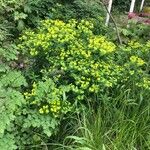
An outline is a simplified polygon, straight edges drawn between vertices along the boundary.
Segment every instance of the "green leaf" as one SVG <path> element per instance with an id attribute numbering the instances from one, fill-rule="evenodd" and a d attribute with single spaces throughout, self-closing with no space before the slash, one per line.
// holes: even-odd
<path id="1" fill-rule="evenodd" d="M 14 16 L 14 20 L 16 21 L 22 19 L 26 19 L 26 18 L 28 15 L 24 13 L 21 12 L 20 14 L 18 11 L 15 11 Z"/>
<path id="2" fill-rule="evenodd" d="M 18 23 L 17 28 L 20 32 L 21 31 L 24 29 L 25 25 L 24 21 L 23 20 L 19 20 Z"/>
<path id="3" fill-rule="evenodd" d="M 0 85 L 3 86 L 18 87 L 20 87 L 22 85 L 26 86 L 27 84 L 25 79 L 21 73 L 20 71 L 8 71 L 6 74 L 1 77 L 0 76 L 1 81 Z"/>

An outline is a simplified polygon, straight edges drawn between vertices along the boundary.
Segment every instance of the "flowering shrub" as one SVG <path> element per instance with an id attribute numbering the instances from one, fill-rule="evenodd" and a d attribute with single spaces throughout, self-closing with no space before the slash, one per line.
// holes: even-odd
<path id="1" fill-rule="evenodd" d="M 139 43 L 135 41 L 129 42 L 128 46 L 117 48 L 116 45 L 109 41 L 103 36 L 98 35 L 94 35 L 92 31 L 94 25 L 90 22 L 85 20 L 78 22 L 72 18 L 68 23 L 58 20 L 46 20 L 42 21 L 41 25 L 36 32 L 30 31 L 26 31 L 24 35 L 20 38 L 23 43 L 17 46 L 22 50 L 30 57 L 36 67 L 43 77 L 51 77 L 56 82 L 61 85 L 70 85 L 74 95 L 74 102 L 76 98 L 79 100 L 87 98 L 91 94 L 103 92 L 107 89 L 113 88 L 119 83 L 123 83 L 122 84 L 134 76 L 137 85 L 144 83 L 143 76 L 145 76 L 143 69 L 144 68 L 146 69 L 147 64 L 149 55 L 148 54 L 149 42 L 144 46 Z"/>
<path id="2" fill-rule="evenodd" d="M 32 86 L 31 93 L 29 89 L 28 92 L 24 92 L 24 99 L 22 94 L 15 90 L 10 88 L 5 90 L 3 86 L 7 78 L 8 85 L 10 83 L 9 74 L 6 79 L 3 75 L 2 84 L 0 84 L 0 89 L 1 97 L 6 102 L 2 106 L 2 112 L 0 112 L 0 116 L 2 121 L 3 121 L 0 125 L 1 128 L 0 133 L 0 145 L 2 149 L 10 149 L 10 150 L 19 148 L 24 149 L 24 145 L 40 144 L 42 141 L 42 136 L 44 136 L 46 140 L 52 135 L 58 131 L 58 126 L 60 122 L 64 116 L 67 112 L 71 111 L 72 107 L 67 100 L 66 92 L 69 92 L 69 87 L 62 86 L 57 88 L 53 81 L 49 79 L 35 83 L 34 82 Z M 18 79 L 13 83 L 16 87 L 21 85 L 24 81 L 24 78 L 18 73 L 13 72 L 15 78 L 18 77 Z M 18 85 L 18 80 L 20 83 Z M 20 82 L 21 78 L 22 82 Z"/>
<path id="3" fill-rule="evenodd" d="M 20 70 L 13 68 L 19 68 L 18 56 L 19 52 L 15 49 L 15 45 L 10 45 L 9 49 L 0 48 L 0 59 L 1 63 L 0 68 L 0 104 L 1 108 L 0 113 L 0 117 L 1 121 L 0 126 L 0 146 L 2 150 L 25 149 L 25 145 L 35 144 L 39 144 L 42 140 L 41 136 L 46 136 L 45 140 L 53 134 L 56 133 L 61 120 L 66 113 L 70 111 L 72 107 L 71 107 L 69 102 L 67 98 L 67 92 L 69 91 L 69 87 L 65 86 L 61 86 L 57 87 L 52 80 L 48 79 L 43 79 L 43 81 L 37 81 L 32 84 L 34 85 L 28 85 L 25 78 Z M 23 87 L 26 89 L 23 95 Z"/>
<path id="4" fill-rule="evenodd" d="M 70 91 L 69 90 L 69 87 L 64 87 L 56 88 L 55 85 L 52 80 L 48 79 L 44 82 L 38 82 L 38 84 L 34 83 L 36 82 L 33 83 L 31 92 L 26 92 L 24 93 L 25 99 L 26 99 L 28 104 L 30 105 L 35 109 L 41 114 L 48 114 L 54 117 L 55 118 L 56 116 L 56 118 L 63 114 L 68 112 L 69 111 L 71 107 L 69 102 L 66 99 L 66 92 Z"/>
<path id="5" fill-rule="evenodd" d="M 71 86 L 73 91 L 77 94 L 77 99 L 84 99 L 83 93 L 96 93 L 110 87 L 114 86 L 119 78 L 121 69 L 118 65 L 112 62 L 112 58 L 113 54 L 116 50 L 116 46 L 112 43 L 108 41 L 104 36 L 95 35 L 92 33 L 93 23 L 83 20 L 79 23 L 75 20 L 70 20 L 67 24 L 59 20 L 46 20 L 42 22 L 42 26 L 39 28 L 37 32 L 27 31 L 21 38 L 21 40 L 26 41 L 18 47 L 20 48 L 29 54 L 32 59 L 45 60 L 42 62 L 38 61 L 37 68 L 42 72 L 43 76 L 52 76 L 55 80 L 59 81 L 59 84 L 66 84 Z M 41 64 L 43 66 L 40 68 Z M 48 62 L 46 64 L 44 62 Z"/>
<path id="6" fill-rule="evenodd" d="M 122 81 L 124 85 L 128 85 L 129 87 L 127 88 L 131 88 L 130 85 L 132 85 L 136 87 L 138 90 L 138 86 L 139 87 L 145 90 L 149 90 L 146 92 L 150 92 L 150 80 L 149 73 L 150 69 L 149 68 L 150 64 L 149 59 L 150 61 L 150 41 L 148 41 L 144 43 L 143 44 L 138 42 L 139 41 L 132 40 L 125 46 L 121 46 L 116 54 L 118 63 L 124 68 Z"/>

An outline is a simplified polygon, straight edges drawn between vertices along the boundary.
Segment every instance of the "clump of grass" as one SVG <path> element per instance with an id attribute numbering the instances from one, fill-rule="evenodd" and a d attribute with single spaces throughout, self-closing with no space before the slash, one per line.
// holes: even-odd
<path id="1" fill-rule="evenodd" d="M 132 90 L 130 89 L 126 90 L 122 88 L 122 89 L 114 91 L 113 96 L 112 94 L 110 98 L 108 95 L 99 96 L 98 99 L 100 99 L 99 107 L 94 111 L 95 107 L 94 109 L 91 105 L 88 110 L 82 112 L 82 116 L 78 117 L 77 120 L 76 129 L 74 133 L 65 137 L 64 136 L 63 144 L 57 149 L 72 150 L 146 150 L 150 149 L 150 144 L 149 140 L 150 136 L 150 108 L 149 93 L 146 91 L 142 91 L 138 92 L 138 90 Z"/>

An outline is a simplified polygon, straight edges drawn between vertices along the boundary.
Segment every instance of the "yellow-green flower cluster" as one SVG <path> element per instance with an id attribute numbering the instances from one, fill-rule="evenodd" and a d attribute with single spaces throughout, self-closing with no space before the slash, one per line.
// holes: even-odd
<path id="1" fill-rule="evenodd" d="M 107 41 L 105 37 L 99 36 L 94 36 L 94 37 L 89 39 L 89 45 L 88 46 L 89 48 L 100 52 L 101 55 L 106 55 L 104 54 L 110 53 L 114 51 L 115 51 L 116 46 L 112 43 Z"/>
<path id="2" fill-rule="evenodd" d="M 36 95 L 36 90 L 37 86 L 35 82 L 32 84 L 32 88 L 33 87 L 31 91 L 32 92 L 25 92 L 24 95 L 26 99 L 32 98 L 31 97 Z"/>
<path id="3" fill-rule="evenodd" d="M 88 21 L 84 20 L 81 20 L 81 21 L 78 25 L 77 27 L 79 31 L 79 33 L 82 33 L 87 34 L 92 36 L 93 34 L 91 29 L 95 28 L 94 27 L 92 23 Z"/>
<path id="4" fill-rule="evenodd" d="M 47 20 L 43 22 L 44 27 L 48 30 L 47 34 L 44 35 L 46 41 L 51 39 L 54 40 L 55 38 L 56 42 L 58 42 L 62 43 L 67 42 L 73 40 L 76 35 L 76 33 L 74 29 L 76 25 L 76 21 L 74 20 L 72 20 L 68 23 L 64 23 L 63 21 L 57 20 Z M 43 47 L 46 48 L 48 47 Z M 44 44 L 45 46 L 45 43 Z"/>
<path id="5" fill-rule="evenodd" d="M 138 42 L 134 40 L 131 41 L 127 44 L 132 48 L 134 49 L 141 48 L 142 45 Z"/>
<path id="6" fill-rule="evenodd" d="M 143 60 L 140 58 L 136 56 L 131 56 L 130 59 L 131 63 L 136 64 L 138 66 L 143 66 L 145 64 L 144 60 Z"/>
<path id="7" fill-rule="evenodd" d="M 145 45 L 143 45 L 142 49 L 144 52 L 148 52 L 149 54 L 150 50 L 150 40 L 148 41 L 147 41 Z"/>
<path id="8" fill-rule="evenodd" d="M 115 45 L 112 43 L 107 41 L 104 37 L 100 36 L 96 36 L 92 34 L 93 24 L 90 22 L 82 19 L 80 23 L 73 19 L 68 22 L 69 23 L 64 23 L 63 21 L 57 20 L 46 20 L 42 21 L 42 28 L 39 29 L 39 33 L 37 33 L 37 34 L 32 31 L 28 31 L 19 39 L 27 41 L 26 42 L 26 46 L 27 44 L 30 48 L 29 49 L 31 55 L 34 56 L 38 54 L 39 52 L 40 47 L 42 47 L 45 52 L 45 54 L 48 50 L 50 51 L 52 46 L 53 47 L 56 44 L 60 44 L 69 42 L 69 44 L 75 44 L 74 42 L 78 43 L 79 45 L 84 42 L 81 39 L 82 37 L 86 35 L 89 42 L 88 46 L 86 49 L 90 48 L 91 49 L 97 50 L 103 54 L 109 53 L 115 50 Z M 86 51 L 84 51 L 80 52 L 84 55 L 85 55 Z"/>
<path id="9" fill-rule="evenodd" d="M 48 105 L 44 105 L 39 109 L 39 113 L 44 114 L 48 114 L 49 113 L 53 114 L 53 116 L 57 117 L 61 114 L 59 113 L 64 113 L 68 112 L 71 107 L 69 102 L 67 102 L 67 101 L 63 103 L 63 107 L 62 108 L 62 104 L 61 100 L 50 100 Z"/>
<path id="10" fill-rule="evenodd" d="M 143 80 L 143 82 L 139 83 L 136 84 L 138 85 L 136 86 L 141 87 L 145 89 L 150 90 L 150 78 L 146 77 L 144 77 Z"/>
<path id="11" fill-rule="evenodd" d="M 39 113 L 41 114 L 45 114 L 43 113 L 48 114 L 49 112 L 49 106 L 47 105 L 42 106 L 39 110 Z"/>
<path id="12" fill-rule="evenodd" d="M 39 29 L 39 33 L 37 34 L 31 31 L 28 31 L 19 39 L 27 41 L 26 42 L 25 45 L 27 45 L 29 47 L 29 51 L 32 56 L 36 56 L 39 52 L 40 47 L 42 48 L 45 53 L 47 53 L 48 48 L 53 46 L 54 44 L 58 42 L 61 43 L 66 43 L 66 42 L 74 40 L 74 38 L 76 35 L 75 29 L 76 25 L 77 22 L 75 20 L 71 20 L 67 23 L 62 22 L 64 21 L 56 20 L 44 20 L 46 21 L 42 21 L 42 28 Z M 21 48 L 23 48 L 22 46 Z"/>
<path id="13" fill-rule="evenodd" d="M 55 117 L 56 115 L 58 116 L 60 111 L 62 108 L 61 100 L 59 100 L 57 99 L 57 97 L 61 94 L 62 94 L 60 90 L 61 89 L 59 89 L 55 87 L 54 88 L 54 83 L 51 83 L 52 90 L 51 91 L 47 85 L 48 81 L 46 83 L 44 82 L 38 83 L 38 84 L 34 82 L 32 85 L 32 87 L 31 92 L 25 92 L 24 94 L 25 98 L 29 104 L 38 109 L 38 112 L 41 114 L 46 114 L 50 113 L 54 115 Z M 55 98 L 58 100 L 51 100 L 54 98 Z"/>
<path id="14" fill-rule="evenodd" d="M 26 92 L 24 93 L 27 104 L 38 113 L 47 115 L 46 114 L 52 115 L 54 117 L 60 117 L 61 114 L 66 114 L 69 110 L 70 112 L 71 106 L 69 101 L 67 101 L 66 95 L 66 91 L 67 93 L 70 89 L 70 86 L 63 86 L 57 87 L 55 83 L 49 78 L 48 78 L 43 81 L 38 81 L 36 84 L 35 81 L 32 85 L 32 89 L 30 91 L 32 92 Z"/>
<path id="15" fill-rule="evenodd" d="M 61 108 L 61 101 L 59 100 L 50 100 L 49 105 L 44 105 L 39 109 L 39 113 L 42 114 L 48 114 L 50 112 L 55 116 L 59 115 Z"/>
<path id="16" fill-rule="evenodd" d="M 61 101 L 59 100 L 54 100 L 50 101 L 50 108 L 51 112 L 55 114 L 55 113 L 59 113 L 61 108 Z"/>

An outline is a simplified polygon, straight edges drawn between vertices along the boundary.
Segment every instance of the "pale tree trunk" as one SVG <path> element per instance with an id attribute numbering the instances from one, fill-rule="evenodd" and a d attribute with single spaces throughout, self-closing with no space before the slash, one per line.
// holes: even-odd
<path id="1" fill-rule="evenodd" d="M 105 24 L 107 27 L 109 22 L 110 16 L 112 5 L 113 0 L 109 0 L 108 9 L 106 20 Z"/>
<path id="2" fill-rule="evenodd" d="M 142 0 L 140 8 L 140 11 L 142 11 L 144 3 L 145 0 Z"/>
<path id="3" fill-rule="evenodd" d="M 129 11 L 131 14 L 134 10 L 135 2 L 137 0 L 132 0 L 131 3 L 130 7 L 130 11 Z"/>

